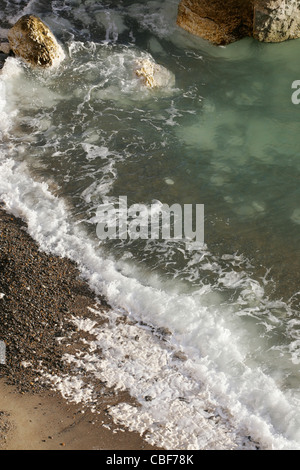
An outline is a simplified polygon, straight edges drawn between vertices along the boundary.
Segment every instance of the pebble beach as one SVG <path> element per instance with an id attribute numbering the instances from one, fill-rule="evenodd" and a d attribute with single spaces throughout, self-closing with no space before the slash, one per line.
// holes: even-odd
<path id="1" fill-rule="evenodd" d="M 19 219 L 4 211 L 3 206 L 0 210 L 0 291 L 3 295 L 0 301 L 1 320 L 0 327 L 0 339 L 6 343 L 6 363 L 0 366 L 0 450 L 49 450 L 61 449 L 94 450 L 107 449 L 145 450 L 154 449 L 137 433 L 129 432 L 113 424 L 106 410 L 109 405 L 132 400 L 127 393 L 107 389 L 99 412 L 95 415 L 92 411 L 83 409 L 81 405 L 69 403 L 58 393 L 52 390 L 48 382 L 42 379 L 44 375 L 63 373 L 68 366 L 62 359 L 63 354 L 70 350 L 70 345 L 57 340 L 76 332 L 70 320 L 72 315 L 85 317 L 88 306 L 94 306 L 96 301 L 108 312 L 110 308 L 104 298 L 96 298 L 82 279 L 75 265 L 68 260 L 43 253 L 27 233 L 25 224 Z M 76 341 L 71 346 L 76 349 Z"/>

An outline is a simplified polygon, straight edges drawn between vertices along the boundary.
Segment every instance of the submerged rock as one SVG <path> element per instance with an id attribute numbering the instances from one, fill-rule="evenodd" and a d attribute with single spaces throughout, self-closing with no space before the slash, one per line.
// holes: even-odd
<path id="1" fill-rule="evenodd" d="M 0 53 L 2 53 L 8 55 L 10 54 L 11 50 L 10 46 L 8 42 L 0 42 Z"/>
<path id="2" fill-rule="evenodd" d="M 247 36 L 252 36 L 262 42 L 279 42 L 300 37 L 300 0 L 181 0 L 178 10 L 177 24 L 189 32 L 208 40 L 213 43 L 219 45 L 225 45 Z"/>
<path id="3" fill-rule="evenodd" d="M 10 48 L 16 56 L 20 57 L 32 65 L 43 67 L 50 67 L 60 62 L 64 56 L 63 50 L 57 41 L 55 37 L 48 27 L 40 18 L 32 15 L 25 15 L 19 19 L 13 27 L 8 31 L 8 37 Z"/>

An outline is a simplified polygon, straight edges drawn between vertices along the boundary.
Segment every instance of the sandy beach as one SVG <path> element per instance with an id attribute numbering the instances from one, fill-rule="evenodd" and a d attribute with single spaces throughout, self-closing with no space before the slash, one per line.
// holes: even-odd
<path id="1" fill-rule="evenodd" d="M 96 299 L 104 309 L 111 309 L 104 298 L 97 299 L 81 279 L 75 265 L 68 260 L 54 257 L 41 252 L 36 244 L 27 233 L 25 224 L 20 220 L 7 213 L 1 207 L 0 212 L 0 293 L 3 294 L 0 303 L 0 340 L 6 344 L 6 364 L 0 366 L 0 450 L 155 450 L 137 433 L 128 431 L 114 424 L 106 410 L 108 406 L 125 401 L 129 403 L 133 400 L 126 392 L 117 392 L 109 389 L 104 393 L 100 411 L 96 414 L 75 403 L 69 403 L 58 393 L 52 390 L 43 379 L 41 371 L 46 369 L 48 374 L 53 374 L 67 370 L 62 358 L 66 346 L 56 340 L 74 328 L 69 320 L 71 315 L 86 315 L 87 307 L 94 305 Z"/>

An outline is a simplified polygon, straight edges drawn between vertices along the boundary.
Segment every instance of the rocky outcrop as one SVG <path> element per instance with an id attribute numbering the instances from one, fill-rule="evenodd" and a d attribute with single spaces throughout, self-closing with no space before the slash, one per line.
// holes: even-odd
<path id="1" fill-rule="evenodd" d="M 253 36 L 260 41 L 267 42 L 280 42 L 291 39 L 295 39 L 300 37 L 300 0 L 290 0 L 286 1 L 280 0 L 270 0 L 257 2 L 254 9 L 254 21 Z"/>
<path id="2" fill-rule="evenodd" d="M 177 24 L 191 33 L 197 35 L 218 45 L 225 45 L 247 36 L 252 36 L 260 41 L 267 42 L 279 42 L 300 37 L 300 0 L 181 0 L 178 10 Z"/>
<path id="3" fill-rule="evenodd" d="M 189 32 L 199 36 L 212 42 L 219 45 L 224 45 L 235 41 L 241 38 L 252 34 L 253 20 L 254 13 L 252 0 L 181 0 L 178 10 L 177 24 Z"/>
<path id="4" fill-rule="evenodd" d="M 20 57 L 32 65 L 43 67 L 50 67 L 60 62 L 64 56 L 63 51 L 52 32 L 44 22 L 38 17 L 31 15 L 25 15 L 19 19 L 15 25 L 8 31 L 8 37 L 10 48 L 16 56 Z"/>

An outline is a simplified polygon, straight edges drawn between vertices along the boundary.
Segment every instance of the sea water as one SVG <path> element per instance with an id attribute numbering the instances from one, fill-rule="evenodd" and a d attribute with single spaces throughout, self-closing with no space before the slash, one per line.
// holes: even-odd
<path id="1" fill-rule="evenodd" d="M 67 398 L 97 409 L 96 389 L 102 382 L 115 389 L 128 390 L 140 405 L 121 404 L 109 410 L 115 421 L 144 435 L 149 442 L 172 449 L 300 449 L 300 348 L 299 288 L 300 174 L 300 108 L 292 102 L 292 83 L 300 77 L 300 66 L 297 60 L 299 40 L 276 44 L 261 44 L 249 37 L 226 47 L 216 47 L 185 32 L 176 25 L 178 0 L 150 1 L 68 0 L 16 2 L 0 0 L 1 33 L 2 37 L 21 15 L 31 13 L 40 16 L 51 28 L 64 50 L 65 58 L 54 70 L 36 70 L 13 56 L 7 59 L 0 75 L 0 197 L 7 209 L 27 221 L 29 232 L 44 251 L 76 260 L 83 277 L 96 293 L 105 294 L 113 308 L 108 316 L 95 306 L 90 320 L 73 319 L 77 329 L 93 334 L 88 353 L 64 357 L 74 368 L 74 374 L 66 377 L 51 377 L 52 384 Z M 97 239 L 98 209 L 104 204 L 116 204 L 120 197 L 126 197 L 129 205 L 151 209 L 167 204 L 200 204 L 205 206 L 205 243 L 193 250 L 186 240 Z M 134 73 L 134 65 L 143 59 L 164 66 L 170 79 L 160 89 L 148 89 Z M 104 317 L 107 327 L 99 327 Z M 126 316 L 130 322 L 119 321 Z"/>

